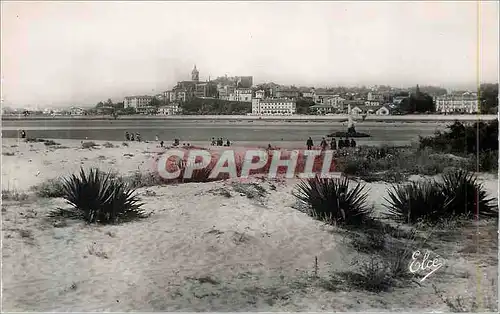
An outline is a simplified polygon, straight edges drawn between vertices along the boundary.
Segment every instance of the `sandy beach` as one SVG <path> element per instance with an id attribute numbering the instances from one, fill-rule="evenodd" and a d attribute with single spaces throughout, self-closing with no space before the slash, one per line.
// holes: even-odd
<path id="1" fill-rule="evenodd" d="M 59 146 L 46 146 L 42 143 L 28 143 L 15 139 L 2 139 L 2 189 L 27 194 L 24 200 L 4 200 L 2 205 L 3 275 L 3 311 L 399 311 L 450 311 L 449 307 L 435 294 L 433 284 L 451 298 L 461 295 L 469 302 L 474 297 L 481 301 L 482 307 L 497 303 L 498 256 L 497 227 L 495 222 L 481 221 L 458 232 L 455 242 L 446 241 L 444 235 L 429 238 L 434 250 L 445 259 L 445 266 L 423 282 L 384 293 L 375 293 L 352 289 L 327 288 L 321 283 L 333 272 L 350 270 L 353 262 L 369 258 L 353 249 L 339 229 L 314 220 L 296 208 L 298 203 L 291 194 L 298 180 L 279 181 L 254 179 L 266 192 L 255 197 L 249 186 L 243 187 L 236 182 L 190 183 L 137 189 L 150 218 L 120 225 L 89 226 L 82 222 L 68 221 L 56 224 L 45 217 L 49 211 L 66 205 L 62 198 L 37 198 L 29 188 L 45 181 L 77 172 L 83 166 L 115 171 L 123 175 L 154 170 L 154 158 L 163 150 L 154 143 L 128 142 L 128 146 L 123 146 L 121 141 L 111 142 L 114 147 L 104 147 L 105 141 L 96 141 L 100 146 L 93 149 L 82 149 L 80 140 L 55 140 Z M 386 212 L 383 205 L 389 183 L 366 183 L 370 191 L 367 203 L 373 205 L 377 216 Z M 480 174 L 479 178 L 493 197 L 498 195 L 498 180 L 492 175 Z M 469 234 L 480 227 L 482 236 L 479 249 L 475 247 Z M 482 281 L 479 291 L 476 283 Z M 421 180 L 414 175 L 411 180 Z"/>

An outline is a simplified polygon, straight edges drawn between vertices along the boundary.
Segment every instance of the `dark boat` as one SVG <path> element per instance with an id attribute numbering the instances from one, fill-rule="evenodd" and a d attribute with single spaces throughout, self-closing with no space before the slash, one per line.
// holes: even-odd
<path id="1" fill-rule="evenodd" d="M 349 125 L 347 132 L 341 132 L 341 131 L 330 133 L 332 134 L 327 135 L 327 137 L 339 137 L 358 138 L 362 138 L 371 137 L 369 134 L 358 132 L 355 129 L 352 119 L 351 115 L 349 113 L 349 118 L 345 121 L 348 121 Z M 366 116 L 365 114 L 363 117 L 363 121 L 365 120 Z M 348 112 L 352 112 L 350 110 L 350 105 L 348 111 Z"/>

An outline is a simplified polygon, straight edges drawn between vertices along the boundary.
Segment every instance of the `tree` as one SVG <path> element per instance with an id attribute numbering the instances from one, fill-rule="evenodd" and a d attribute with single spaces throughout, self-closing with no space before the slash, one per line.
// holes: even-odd
<path id="1" fill-rule="evenodd" d="M 122 114 L 127 115 L 131 115 L 136 114 L 136 112 L 135 108 L 131 107 L 126 107 L 128 108 L 124 108 L 121 112 Z"/>
<path id="2" fill-rule="evenodd" d="M 155 97 L 153 97 L 149 105 L 154 107 L 157 108 L 163 105 L 164 105 L 163 101 L 162 101 L 159 99 Z"/>
<path id="3" fill-rule="evenodd" d="M 481 103 L 480 106 L 480 111 L 485 114 L 489 113 L 496 114 L 498 111 L 498 91 L 499 83 L 494 84 L 486 83 L 480 85 L 479 95 Z"/>
<path id="4" fill-rule="evenodd" d="M 308 114 L 310 106 L 314 105 L 314 103 L 312 100 L 302 99 L 298 99 L 296 103 L 296 108 L 297 114 Z"/>

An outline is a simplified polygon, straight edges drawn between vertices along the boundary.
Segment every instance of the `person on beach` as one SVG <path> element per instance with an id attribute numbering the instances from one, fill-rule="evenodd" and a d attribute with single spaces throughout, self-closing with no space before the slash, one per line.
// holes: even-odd
<path id="1" fill-rule="evenodd" d="M 126 142 L 127 141 L 131 140 L 130 139 L 130 135 L 127 130 L 125 133 Z"/>
<path id="2" fill-rule="evenodd" d="M 130 136 L 130 140 L 132 141 L 136 140 L 134 138 L 134 133 L 131 133 Z"/>
<path id="3" fill-rule="evenodd" d="M 164 143 L 163 139 L 160 143 L 160 147 L 164 148 L 163 147 Z"/>
<path id="4" fill-rule="evenodd" d="M 26 138 L 26 134 L 25 130 L 22 130 L 21 133 L 21 138 L 25 139 Z"/>
<path id="5" fill-rule="evenodd" d="M 320 145 L 322 150 L 326 150 L 327 145 L 328 146 L 325 138 L 323 137 L 321 142 Z"/>
<path id="6" fill-rule="evenodd" d="M 344 142 L 342 138 L 340 138 L 338 142 L 338 148 L 339 150 L 343 149 L 344 145 Z"/>
<path id="7" fill-rule="evenodd" d="M 228 146 L 228 148 L 231 144 L 232 143 L 228 140 L 230 139 L 227 139 L 226 146 Z"/>
<path id="8" fill-rule="evenodd" d="M 267 150 L 272 150 L 272 148 L 271 144 L 268 144 Z"/>
<path id="9" fill-rule="evenodd" d="M 335 138 L 332 138 L 330 142 L 330 149 L 332 150 L 336 150 L 337 148 L 337 144 Z"/>
<path id="10" fill-rule="evenodd" d="M 356 146 L 356 141 L 353 139 L 351 139 L 350 146 L 351 147 L 355 148 Z"/>
<path id="11" fill-rule="evenodd" d="M 211 141 L 211 145 L 214 146 L 216 145 L 216 141 L 214 137 L 212 137 Z"/>
<path id="12" fill-rule="evenodd" d="M 136 139 L 139 143 L 141 140 L 140 133 L 138 132 L 136 132 Z"/>
<path id="13" fill-rule="evenodd" d="M 308 151 L 309 150 L 311 150 L 313 146 L 313 141 L 311 137 L 309 137 L 306 143 Z"/>
<path id="14" fill-rule="evenodd" d="M 155 141 L 158 142 L 159 140 L 159 138 L 157 134 L 155 137 Z"/>

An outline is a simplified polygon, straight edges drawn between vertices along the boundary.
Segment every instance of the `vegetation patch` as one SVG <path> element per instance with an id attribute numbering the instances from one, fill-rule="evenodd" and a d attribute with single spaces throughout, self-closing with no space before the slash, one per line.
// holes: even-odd
<path id="1" fill-rule="evenodd" d="M 293 194 L 299 201 L 309 205 L 309 209 L 308 214 L 318 219 L 332 223 L 337 224 L 355 225 L 360 226 L 368 217 L 372 210 L 366 203 L 368 192 L 361 183 L 357 183 L 354 187 L 350 188 L 350 183 L 348 178 L 344 177 L 340 179 L 323 178 L 317 177 L 306 180 L 304 180 L 298 184 Z"/>
<path id="2" fill-rule="evenodd" d="M 494 202 L 494 198 L 488 198 L 486 191 L 480 182 L 478 182 L 474 174 L 462 169 L 454 169 L 443 175 L 443 183 L 433 180 L 429 180 L 417 182 L 411 182 L 406 184 L 393 186 L 388 192 L 387 204 L 384 205 L 389 211 L 389 216 L 399 222 L 414 223 L 418 221 L 437 222 L 444 219 L 462 216 L 472 218 L 477 211 L 481 217 L 494 217 L 498 216 L 498 207 Z"/>
<path id="3" fill-rule="evenodd" d="M 129 188 L 127 184 L 122 181 L 115 178 L 110 173 L 105 174 L 96 169 L 91 169 L 87 174 L 82 167 L 79 176 L 73 175 L 63 180 L 63 198 L 67 200 L 68 204 L 72 206 L 72 210 L 66 210 L 60 209 L 52 214 L 52 216 L 66 216 L 83 219 L 88 223 L 99 223 L 103 224 L 124 222 L 147 217 L 141 207 L 143 205 L 135 194 L 135 190 Z"/>

